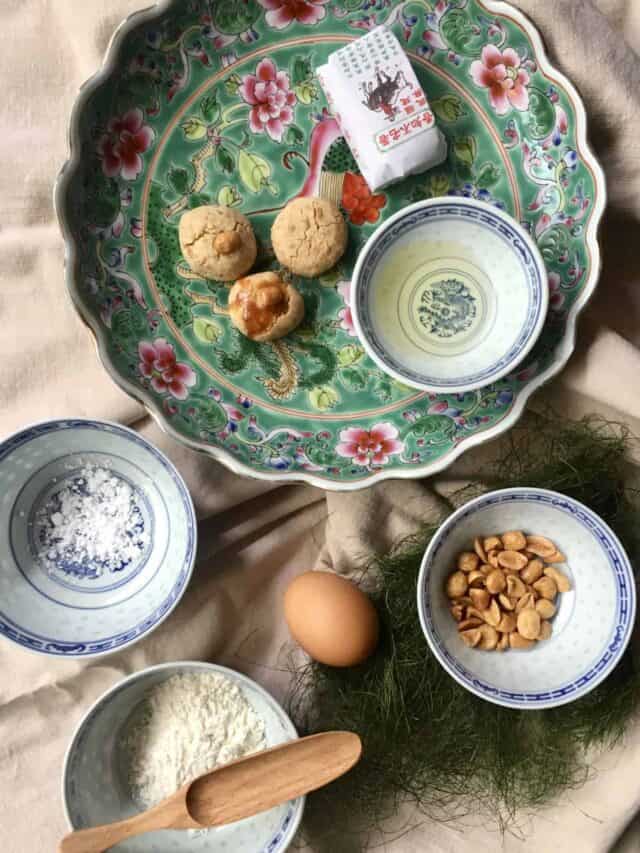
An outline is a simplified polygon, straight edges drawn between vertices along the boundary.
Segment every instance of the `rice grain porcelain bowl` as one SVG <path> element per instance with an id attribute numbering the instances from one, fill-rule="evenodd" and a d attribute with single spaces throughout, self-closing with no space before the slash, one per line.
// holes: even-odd
<path id="1" fill-rule="evenodd" d="M 125 678 L 102 695 L 88 711 L 76 729 L 67 751 L 63 770 L 62 795 L 67 821 L 73 830 L 127 818 L 139 811 L 131 799 L 124 777 L 124 758 L 119 742 L 124 727 L 149 689 L 174 675 L 192 673 L 218 673 L 236 682 L 255 712 L 264 721 L 267 747 L 275 746 L 298 737 L 294 726 L 282 708 L 268 692 L 243 674 L 215 664 L 196 662 L 177 662 L 153 666 Z M 305 801 L 303 797 L 241 821 L 205 831 L 172 830 L 148 833 L 117 844 L 118 853 L 263 853 L 283 853 L 292 841 L 302 818 Z"/>
<path id="2" fill-rule="evenodd" d="M 494 206 L 469 198 L 441 197 L 412 204 L 389 218 L 368 240 L 358 258 L 353 275 L 352 313 L 356 330 L 367 353 L 380 368 L 403 384 L 434 393 L 461 393 L 487 386 L 512 372 L 532 348 L 544 325 L 548 303 L 548 284 L 545 264 L 532 238 L 511 216 Z"/>
<path id="3" fill-rule="evenodd" d="M 635 581 L 628 557 L 614 533 L 597 515 L 584 505 L 560 493 L 535 488 L 513 488 L 488 493 L 468 502 L 446 519 L 432 539 L 422 561 L 417 590 L 420 621 L 431 651 L 452 677 L 477 696 L 500 705 L 522 709 L 541 709 L 568 703 L 588 693 L 611 672 L 624 652 L 632 631 L 636 606 Z M 486 652 L 466 647 L 458 636 L 457 625 L 450 613 L 444 587 L 446 578 L 455 567 L 458 553 L 469 549 L 475 537 L 502 533 L 510 529 L 549 537 L 566 557 L 566 563 L 557 567 L 571 579 L 572 590 L 557 595 L 558 610 L 552 620 L 553 635 L 528 649 Z"/>
<path id="4" fill-rule="evenodd" d="M 184 481 L 170 461 L 141 435 L 118 424 L 91 420 L 69 419 L 43 422 L 24 429 L 0 442 L 0 635 L 27 649 L 47 655 L 66 657 L 90 657 L 111 653 L 133 644 L 157 627 L 177 605 L 190 579 L 196 552 L 197 529 L 194 506 Z M 62 494 L 86 490 L 86 466 L 107 470 L 120 486 L 129 486 L 132 525 L 123 535 L 136 535 L 135 545 L 123 559 L 99 562 L 97 555 L 79 560 L 71 547 L 57 549 L 54 559 L 42 561 L 42 544 L 59 535 L 53 523 Z"/>

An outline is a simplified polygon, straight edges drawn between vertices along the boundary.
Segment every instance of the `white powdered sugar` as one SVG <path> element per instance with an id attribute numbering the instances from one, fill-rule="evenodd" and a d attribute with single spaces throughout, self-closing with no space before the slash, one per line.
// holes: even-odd
<path id="1" fill-rule="evenodd" d="M 39 512 L 36 520 L 39 530 L 37 542 L 38 556 L 41 562 L 49 571 L 61 567 L 85 567 L 87 574 L 95 578 L 105 571 L 117 572 L 139 556 L 149 542 L 149 534 L 136 501 L 136 493 L 129 483 L 115 475 L 106 468 L 88 463 L 56 493 Z"/>
<path id="2" fill-rule="evenodd" d="M 134 714 L 120 740 L 126 767 L 126 776 L 133 799 L 143 808 L 151 807 L 176 791 L 185 783 L 223 764 L 266 747 L 264 722 L 254 711 L 237 684 L 219 673 L 201 673 L 174 675 L 152 688 Z"/>

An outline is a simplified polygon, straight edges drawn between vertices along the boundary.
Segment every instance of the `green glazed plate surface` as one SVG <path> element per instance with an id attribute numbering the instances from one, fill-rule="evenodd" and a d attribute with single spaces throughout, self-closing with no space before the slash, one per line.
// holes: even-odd
<path id="1" fill-rule="evenodd" d="M 56 186 L 56 204 L 67 245 L 68 284 L 76 306 L 95 335 L 103 363 L 117 384 L 145 404 L 167 431 L 190 446 L 208 452 L 238 473 L 270 479 L 302 480 L 331 489 L 355 489 L 388 477 L 421 477 L 444 468 L 465 449 L 490 439 L 512 426 L 533 391 L 564 366 L 574 348 L 576 316 L 595 288 L 600 264 L 596 232 L 606 199 L 603 174 L 587 144 L 584 107 L 570 83 L 550 66 L 537 32 L 521 14 L 505 3 L 474 0 L 334 0 L 174 0 L 130 17 L 115 34 L 102 69 L 82 90 L 71 120 L 71 156 Z M 493 385 L 462 395 L 427 395 L 388 379 L 366 356 L 355 335 L 349 304 L 349 279 L 359 248 L 384 219 L 412 201 L 449 194 L 471 196 L 503 207 L 531 231 L 549 271 L 550 309 L 538 343 L 516 372 Z M 182 211 L 206 203 L 231 205 L 250 216 L 260 244 L 258 268 L 277 268 L 268 238 L 273 217 L 293 196 L 323 194 L 338 200 L 349 223 L 349 250 L 338 267 L 318 280 L 296 281 L 306 302 L 305 324 L 287 338 L 271 344 L 254 344 L 234 330 L 226 314 L 227 284 L 197 278 L 182 261 L 176 228 Z M 367 189 L 328 109 L 314 72 L 337 47 L 382 23 L 391 26 L 409 54 L 450 147 L 444 165 L 374 194 Z"/>

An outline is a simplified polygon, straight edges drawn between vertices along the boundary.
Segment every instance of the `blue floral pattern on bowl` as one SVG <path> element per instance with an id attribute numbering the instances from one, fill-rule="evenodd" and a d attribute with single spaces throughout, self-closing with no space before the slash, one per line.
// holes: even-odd
<path id="1" fill-rule="evenodd" d="M 421 298 L 421 304 L 418 310 L 421 322 L 429 332 L 443 338 L 449 338 L 467 330 L 471 325 L 477 314 L 477 301 L 464 282 L 451 278 L 439 282 L 425 289 Z"/>

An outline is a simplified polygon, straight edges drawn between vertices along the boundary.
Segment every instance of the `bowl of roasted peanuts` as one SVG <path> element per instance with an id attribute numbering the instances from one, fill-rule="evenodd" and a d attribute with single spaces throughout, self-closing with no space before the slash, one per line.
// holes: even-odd
<path id="1" fill-rule="evenodd" d="M 627 556 L 615 533 L 588 507 L 560 493 L 534 488 L 513 488 L 487 493 L 466 503 L 445 520 L 432 539 L 424 555 L 418 581 L 418 612 L 427 643 L 444 668 L 463 686 L 484 699 L 505 706 L 524 709 L 542 709 L 568 703 L 588 693 L 612 671 L 625 649 L 633 627 L 636 603 L 634 576 Z"/>

